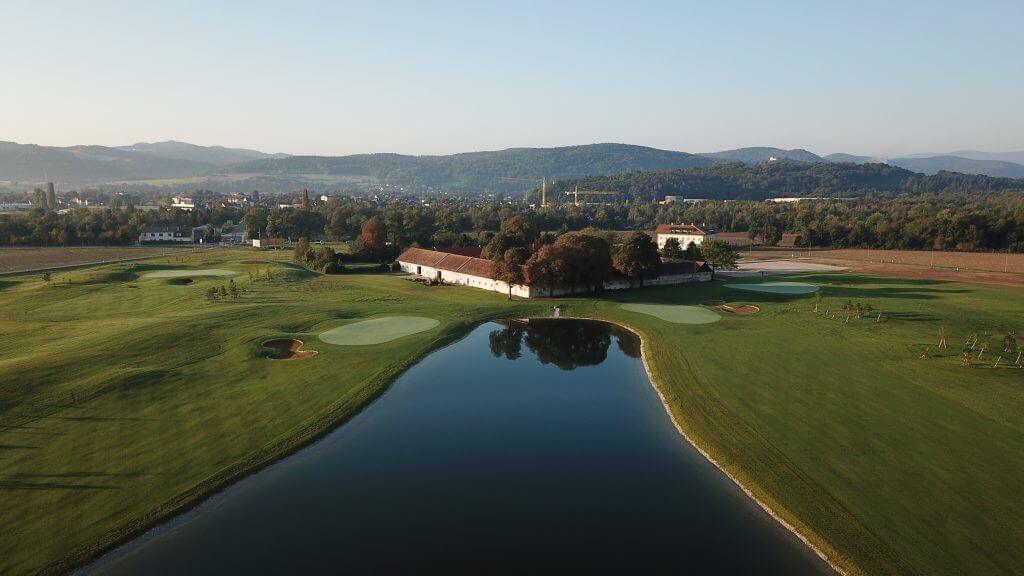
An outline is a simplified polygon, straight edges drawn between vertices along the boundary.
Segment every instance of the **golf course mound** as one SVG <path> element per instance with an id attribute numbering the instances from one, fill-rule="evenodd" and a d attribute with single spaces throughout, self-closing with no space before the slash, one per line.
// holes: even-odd
<path id="1" fill-rule="evenodd" d="M 319 353 L 314 350 L 302 350 L 303 342 L 299 340 L 291 339 L 273 339 L 262 342 L 262 346 L 274 350 L 274 359 L 283 360 L 289 360 L 307 358 L 315 356 Z"/>
<path id="2" fill-rule="evenodd" d="M 179 278 L 202 277 L 220 277 L 237 275 L 239 272 L 223 269 L 166 269 L 162 270 L 157 270 L 144 274 L 143 278 Z"/>
<path id="3" fill-rule="evenodd" d="M 739 315 L 749 315 L 754 314 L 760 311 L 760 307 L 745 304 L 736 306 L 732 306 L 724 304 L 719 304 L 716 308 Z"/>
<path id="4" fill-rule="evenodd" d="M 770 294 L 789 295 L 802 295 L 811 294 L 818 291 L 819 287 L 813 284 L 798 282 L 776 281 L 778 282 L 746 283 L 742 283 L 726 284 L 725 287 L 729 288 Z"/>
<path id="5" fill-rule="evenodd" d="M 650 315 L 671 323 L 684 324 L 709 324 L 720 320 L 722 316 L 711 310 L 697 306 L 654 304 L 623 304 L 621 308 L 630 311 Z"/>
<path id="6" fill-rule="evenodd" d="M 385 343 L 406 336 L 435 328 L 441 323 L 433 318 L 410 316 L 390 316 L 361 321 L 337 327 L 320 334 L 319 338 L 325 343 L 339 345 L 369 345 Z"/>

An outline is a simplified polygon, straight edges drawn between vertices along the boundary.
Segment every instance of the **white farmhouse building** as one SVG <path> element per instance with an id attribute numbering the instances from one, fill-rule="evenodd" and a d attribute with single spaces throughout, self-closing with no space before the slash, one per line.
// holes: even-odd
<path id="1" fill-rule="evenodd" d="M 397 261 L 402 271 L 438 282 L 467 286 L 508 294 L 509 286 L 504 282 L 494 279 L 492 273 L 492 261 L 462 254 L 417 248 L 409 248 L 397 257 Z M 710 280 L 711 270 L 705 262 L 675 261 L 663 260 L 659 277 L 643 281 L 644 286 L 674 285 L 689 282 Z M 511 293 L 523 298 L 570 295 L 570 288 L 560 287 L 550 290 L 532 284 L 528 276 L 525 285 L 513 285 Z M 629 289 L 637 285 L 616 273 L 602 283 L 605 290 Z M 576 293 L 580 291 L 577 286 Z"/>
<path id="2" fill-rule="evenodd" d="M 141 233 L 139 239 L 139 243 L 193 243 L 193 231 L 189 228 L 165 227 L 153 227 L 145 228 Z"/>
<path id="3" fill-rule="evenodd" d="M 676 238 L 679 242 L 681 248 L 686 249 L 691 242 L 698 246 L 707 240 L 714 240 L 715 236 L 715 230 L 694 224 L 661 224 L 656 229 L 656 241 L 659 249 L 664 248 L 666 242 L 671 238 Z"/>

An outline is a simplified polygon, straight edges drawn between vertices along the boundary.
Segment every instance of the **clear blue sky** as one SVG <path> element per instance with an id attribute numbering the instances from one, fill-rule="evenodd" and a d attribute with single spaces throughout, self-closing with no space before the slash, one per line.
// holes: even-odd
<path id="1" fill-rule="evenodd" d="M 553 146 L 599 142 L 625 142 L 693 152 L 762 145 L 885 155 L 965 149 L 1024 150 L 1024 1 L 897 1 L 503 2 L 220 2 L 85 2 L 0 0 L 0 140 L 57 145 L 90 143 L 110 145 L 169 139 L 297 153 L 340 154 L 363 152 L 441 153 L 522 146 Z"/>

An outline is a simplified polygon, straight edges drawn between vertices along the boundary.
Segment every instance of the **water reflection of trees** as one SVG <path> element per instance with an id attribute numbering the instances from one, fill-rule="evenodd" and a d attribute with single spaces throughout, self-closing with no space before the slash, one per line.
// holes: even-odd
<path id="1" fill-rule="evenodd" d="M 523 343 L 544 364 L 553 364 L 564 370 L 572 370 L 581 366 L 590 366 L 600 364 L 606 359 L 611 340 L 614 335 L 619 350 L 630 357 L 636 358 L 640 356 L 640 341 L 633 333 L 614 325 L 602 322 L 582 320 L 542 320 L 532 320 L 528 326 L 516 322 L 508 321 L 503 329 L 490 332 L 489 337 L 490 350 L 495 357 L 504 357 L 511 360 L 521 357 Z"/>

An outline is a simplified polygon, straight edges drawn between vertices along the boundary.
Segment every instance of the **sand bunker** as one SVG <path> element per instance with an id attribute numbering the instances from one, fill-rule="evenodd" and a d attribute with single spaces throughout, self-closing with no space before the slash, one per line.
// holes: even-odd
<path id="1" fill-rule="evenodd" d="M 760 311 L 759 307 L 752 305 L 745 305 L 733 306 L 722 304 L 715 306 L 715 307 L 721 310 L 740 315 L 749 315 L 754 314 Z"/>
<path id="2" fill-rule="evenodd" d="M 714 311 L 697 306 L 650 304 L 623 304 L 621 308 L 627 310 L 653 316 L 668 322 L 683 324 L 707 324 L 719 321 L 722 317 Z"/>
<path id="3" fill-rule="evenodd" d="M 274 359 L 287 360 L 307 358 L 315 356 L 319 353 L 314 350 L 302 350 L 303 342 L 299 340 L 291 339 L 274 339 L 263 342 L 262 345 L 275 351 Z"/>
<path id="4" fill-rule="evenodd" d="M 198 277 L 212 277 L 231 276 L 239 274 L 239 272 L 225 269 L 169 269 L 165 270 L 158 270 L 146 273 L 142 277 L 149 278 L 175 278 Z"/>
<path id="5" fill-rule="evenodd" d="M 370 345 L 388 342 L 406 336 L 432 329 L 439 325 L 439 321 L 431 318 L 408 316 L 391 316 L 362 321 L 337 327 L 320 334 L 320 339 L 325 343 L 340 345 Z"/>
<path id="6" fill-rule="evenodd" d="M 791 295 L 801 295 L 814 293 L 820 289 L 816 285 L 800 282 L 781 282 L 745 283 L 726 284 L 725 287 L 735 289 L 774 294 Z"/>

